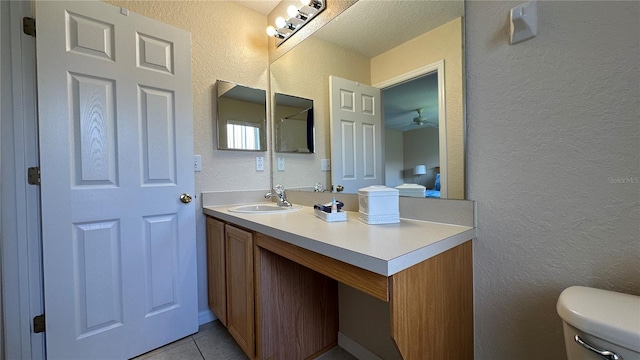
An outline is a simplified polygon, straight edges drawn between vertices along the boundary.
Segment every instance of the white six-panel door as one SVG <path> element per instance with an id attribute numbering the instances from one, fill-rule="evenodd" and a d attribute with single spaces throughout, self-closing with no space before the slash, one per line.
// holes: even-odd
<path id="1" fill-rule="evenodd" d="M 347 193 L 356 193 L 359 188 L 374 185 L 384 185 L 382 149 L 382 130 L 381 99 L 380 90 L 371 86 L 330 75 L 331 156 L 332 160 L 332 184 L 335 190 L 338 185 L 342 186 Z"/>
<path id="2" fill-rule="evenodd" d="M 98 1 L 37 1 L 36 5 L 38 93 L 41 168 L 43 256 L 47 358 L 52 359 L 125 359 L 142 353 L 197 331 L 197 306 L 195 232 L 195 203 L 181 203 L 180 194 L 194 192 L 190 33 Z"/>

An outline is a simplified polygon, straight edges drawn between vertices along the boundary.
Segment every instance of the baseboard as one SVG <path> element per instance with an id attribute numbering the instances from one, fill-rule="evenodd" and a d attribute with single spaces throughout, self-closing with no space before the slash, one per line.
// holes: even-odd
<path id="1" fill-rule="evenodd" d="M 218 319 L 217 318 L 211 310 L 207 309 L 207 310 L 200 311 L 198 314 L 198 325 L 202 325 Z"/>
<path id="2" fill-rule="evenodd" d="M 376 355 L 358 343 L 354 340 L 345 335 L 341 332 L 338 332 L 338 345 L 346 351 L 355 357 L 360 360 L 383 360 L 382 358 Z"/>

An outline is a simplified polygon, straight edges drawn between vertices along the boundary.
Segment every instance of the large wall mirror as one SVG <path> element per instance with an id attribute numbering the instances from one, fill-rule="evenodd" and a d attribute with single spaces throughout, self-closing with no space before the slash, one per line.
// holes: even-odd
<path id="1" fill-rule="evenodd" d="M 389 186 L 396 186 L 402 183 L 416 183 L 435 190 L 438 177 L 444 190 L 442 198 L 465 199 L 463 32 L 464 1 L 460 0 L 445 1 L 368 1 L 361 0 L 352 5 L 310 36 L 271 63 L 271 93 L 291 94 L 313 100 L 315 113 L 315 145 L 314 154 L 274 153 L 274 165 L 279 161 L 287 167 L 273 167 L 273 182 L 282 184 L 289 189 L 313 190 L 318 182 L 327 190 L 336 185 L 327 161 L 331 156 L 331 140 L 330 75 L 381 89 L 383 110 L 382 141 L 377 153 L 381 154 L 385 177 L 379 181 Z"/>
<path id="2" fill-rule="evenodd" d="M 266 151 L 267 147 L 266 140 L 266 91 L 249 87 L 226 81 L 216 80 L 218 149 L 225 150 Z"/>

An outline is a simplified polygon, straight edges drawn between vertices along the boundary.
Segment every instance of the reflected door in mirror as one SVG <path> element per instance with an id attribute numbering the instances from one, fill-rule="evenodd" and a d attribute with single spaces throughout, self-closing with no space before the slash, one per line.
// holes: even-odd
<path id="1" fill-rule="evenodd" d="M 378 88 L 330 75 L 331 141 L 331 147 L 333 167 L 332 176 L 332 183 L 337 189 L 340 185 L 345 193 L 357 193 L 358 189 L 373 185 L 384 185 L 384 180 L 382 158 L 382 131 L 381 96 Z"/>

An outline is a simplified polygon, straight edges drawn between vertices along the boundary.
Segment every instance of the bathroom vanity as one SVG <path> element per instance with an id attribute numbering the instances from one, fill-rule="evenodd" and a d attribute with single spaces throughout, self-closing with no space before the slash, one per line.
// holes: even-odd
<path id="1" fill-rule="evenodd" d="M 207 216 L 207 238 L 209 305 L 251 359 L 311 359 L 338 344 L 338 282 L 386 303 L 389 311 L 388 331 L 403 359 L 473 359 L 472 243 L 475 233 L 474 227 L 405 219 L 398 224 L 368 225 L 358 221 L 358 212 L 347 212 L 348 222 L 328 223 L 314 216 L 312 207 L 303 206 L 301 210 L 279 214 L 246 214 L 229 212 L 230 206 L 215 206 L 202 209 Z"/>

